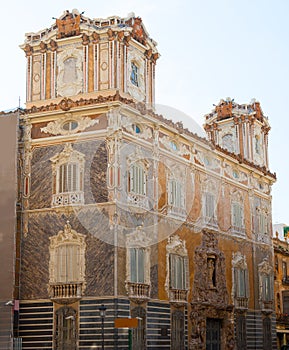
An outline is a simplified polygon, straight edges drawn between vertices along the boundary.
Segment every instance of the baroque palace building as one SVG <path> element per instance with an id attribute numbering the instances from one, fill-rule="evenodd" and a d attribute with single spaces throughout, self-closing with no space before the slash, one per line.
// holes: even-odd
<path id="1" fill-rule="evenodd" d="M 14 308 L 14 339 L 22 338 L 22 349 L 128 349 L 132 333 L 132 349 L 194 349 L 205 350 L 276 349 L 276 314 L 274 308 L 274 273 L 271 214 L 271 187 L 277 177 L 269 171 L 267 154 L 269 125 L 258 102 L 254 100 L 248 104 L 239 104 L 230 99 L 222 100 L 205 118 L 206 138 L 200 135 L 155 111 L 155 67 L 159 55 L 155 41 L 151 39 L 140 18 L 133 15 L 123 18 L 115 16 L 104 19 L 90 19 L 75 10 L 65 12 L 50 28 L 28 34 L 22 47 L 27 59 L 27 107 L 14 113 L 19 115 L 18 148 L 18 189 Z M 115 327 L 115 318 L 137 318 L 137 327 L 130 330 Z"/>

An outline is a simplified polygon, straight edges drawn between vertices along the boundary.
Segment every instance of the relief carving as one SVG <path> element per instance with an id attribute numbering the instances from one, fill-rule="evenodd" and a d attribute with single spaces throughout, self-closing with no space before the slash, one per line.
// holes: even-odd
<path id="1" fill-rule="evenodd" d="M 83 131 L 87 128 L 99 123 L 99 119 L 92 119 L 88 117 L 72 117 L 72 115 L 68 113 L 64 117 L 55 121 L 51 122 L 48 123 L 46 127 L 41 128 L 41 132 L 48 133 L 54 135 L 68 135 Z M 65 129 L 65 125 L 70 122 L 74 122 L 76 127 L 72 129 L 70 128 Z"/>
<path id="2" fill-rule="evenodd" d="M 204 229 L 202 232 L 202 242 L 200 246 L 195 249 L 195 271 L 191 305 L 192 309 L 190 316 L 192 324 L 192 330 L 189 348 L 193 350 L 206 350 L 206 326 L 207 318 L 214 318 L 222 321 L 221 339 L 224 339 L 225 346 L 224 349 L 233 349 L 235 344 L 234 339 L 234 327 L 232 310 L 233 306 L 228 304 L 228 294 L 226 286 L 225 269 L 225 255 L 219 250 L 218 245 L 217 234 L 213 230 Z"/>
<path id="3" fill-rule="evenodd" d="M 66 50 L 59 54 L 58 59 L 58 69 L 57 86 L 57 90 L 58 96 L 70 96 L 75 95 L 82 92 L 82 88 L 83 82 L 82 72 L 83 52 L 75 48 L 71 48 Z"/>

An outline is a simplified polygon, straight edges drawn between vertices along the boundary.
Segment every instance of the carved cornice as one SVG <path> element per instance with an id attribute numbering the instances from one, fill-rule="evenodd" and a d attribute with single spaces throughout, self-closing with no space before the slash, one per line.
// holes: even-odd
<path id="1" fill-rule="evenodd" d="M 264 166 L 260 166 L 250 161 L 245 158 L 240 154 L 236 154 L 229 151 L 225 149 L 218 145 L 214 145 L 215 149 L 226 154 L 227 155 L 235 159 L 240 163 L 246 164 L 247 165 L 251 167 L 256 169 L 256 170 L 260 171 L 265 175 L 269 176 L 275 180 L 277 179 L 276 174 L 277 173 L 272 173 Z"/>
<path id="2" fill-rule="evenodd" d="M 24 112 L 28 114 L 61 110 L 68 111 L 73 108 L 78 107 L 84 106 L 88 106 L 110 102 L 118 101 L 134 108 L 139 111 L 142 115 L 146 114 L 171 127 L 178 130 L 179 133 L 185 134 L 198 140 L 208 145 L 212 146 L 212 143 L 208 141 L 205 137 L 201 137 L 195 133 L 185 128 L 181 122 L 174 122 L 166 118 L 162 114 L 157 114 L 151 109 L 147 108 L 145 103 L 140 102 L 136 102 L 132 99 L 126 98 L 120 95 L 118 90 L 114 95 L 104 96 L 101 95 L 96 98 L 92 98 L 88 99 L 81 98 L 75 101 L 71 99 L 66 97 L 62 99 L 59 103 L 52 103 L 48 105 L 37 107 L 33 106 L 29 109 L 25 109 Z"/>

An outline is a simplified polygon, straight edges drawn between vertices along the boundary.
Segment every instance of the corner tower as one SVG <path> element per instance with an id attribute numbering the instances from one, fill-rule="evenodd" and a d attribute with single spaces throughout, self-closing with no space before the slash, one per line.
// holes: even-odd
<path id="1" fill-rule="evenodd" d="M 225 100 L 221 100 L 211 113 L 205 116 L 205 123 L 204 127 L 210 140 L 216 145 L 224 149 L 229 152 L 239 156 L 243 160 L 251 162 L 258 166 L 268 169 L 268 135 L 270 128 L 267 117 L 265 117 L 259 103 L 254 99 L 248 104 L 236 104 L 233 99 L 228 98 Z"/>
<path id="2" fill-rule="evenodd" d="M 126 19 L 114 16 L 103 19 L 89 19 L 77 10 L 67 11 L 49 28 L 35 33 L 28 33 L 24 44 L 20 46 L 25 52 L 27 58 L 26 107 L 30 108 L 34 106 L 38 107 L 52 103 L 57 103 L 64 98 L 70 98 L 74 100 L 81 98 L 95 98 L 101 95 L 112 95 L 114 91 L 118 91 L 125 97 L 132 98 L 139 102 L 144 102 L 152 106 L 154 105 L 155 85 L 155 65 L 159 55 L 156 48 L 156 42 L 150 38 L 143 24 L 142 19 L 131 14 Z"/>

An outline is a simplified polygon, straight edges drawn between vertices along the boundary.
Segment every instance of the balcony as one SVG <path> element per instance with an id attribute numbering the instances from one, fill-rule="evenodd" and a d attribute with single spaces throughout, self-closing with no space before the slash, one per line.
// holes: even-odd
<path id="1" fill-rule="evenodd" d="M 272 312 L 273 310 L 273 300 L 268 301 L 264 300 L 262 302 L 262 311 L 268 311 Z"/>
<path id="2" fill-rule="evenodd" d="M 84 195 L 82 191 L 77 191 L 79 192 L 68 192 L 56 194 L 53 195 L 52 200 L 52 207 L 66 206 L 71 205 L 80 205 L 84 204 Z"/>
<path id="3" fill-rule="evenodd" d="M 188 290 L 182 289 L 170 289 L 169 292 L 170 303 L 173 303 L 178 305 L 182 305 L 187 303 L 187 300 Z"/>
<path id="4" fill-rule="evenodd" d="M 82 294 L 83 286 L 83 282 L 77 282 L 73 283 L 51 283 L 50 286 L 50 298 L 55 301 L 61 303 L 70 303 L 75 301 L 81 298 Z"/>
<path id="5" fill-rule="evenodd" d="M 236 226 L 233 225 L 231 228 L 231 231 L 232 233 L 244 236 L 245 234 L 245 229 L 244 227 Z"/>
<path id="6" fill-rule="evenodd" d="M 188 216 L 187 215 L 185 208 L 173 206 L 172 205 L 168 205 L 168 207 L 167 211 L 168 215 L 169 215 L 178 219 L 184 219 Z"/>
<path id="7" fill-rule="evenodd" d="M 248 298 L 246 297 L 236 297 L 236 302 L 235 307 L 239 309 L 248 309 Z"/>
<path id="8" fill-rule="evenodd" d="M 128 202 L 129 205 L 133 204 L 133 205 L 138 207 L 142 209 L 148 210 L 151 208 L 148 196 L 144 195 L 137 194 L 131 193 L 129 193 L 127 198 Z"/>
<path id="9" fill-rule="evenodd" d="M 128 293 L 129 298 L 133 300 L 133 301 L 137 303 L 141 303 L 150 299 L 150 286 L 149 284 L 133 282 L 127 282 L 127 285 L 126 285 Z"/>
<path id="10" fill-rule="evenodd" d="M 217 229 L 218 227 L 218 223 L 216 218 L 215 217 L 211 217 L 203 216 L 202 219 L 202 225 L 204 228 L 213 229 Z"/>

